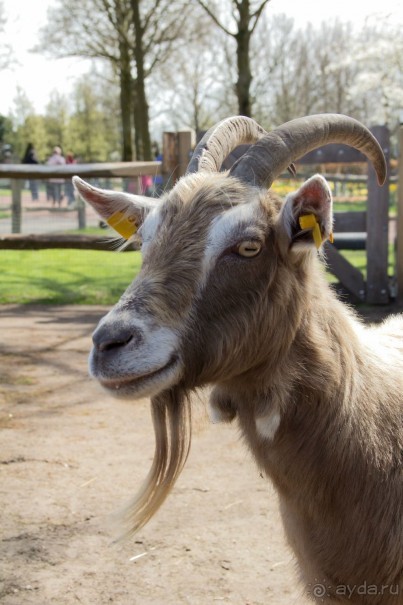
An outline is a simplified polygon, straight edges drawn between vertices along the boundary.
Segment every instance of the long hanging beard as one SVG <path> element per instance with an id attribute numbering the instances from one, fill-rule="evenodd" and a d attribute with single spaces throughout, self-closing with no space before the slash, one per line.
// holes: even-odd
<path id="1" fill-rule="evenodd" d="M 183 468 L 189 453 L 191 442 L 191 406 L 186 392 L 178 386 L 163 392 L 151 399 L 152 417 L 155 435 L 155 449 L 153 463 L 146 479 L 139 492 L 123 512 L 123 520 L 126 530 L 122 537 L 126 538 L 130 537 L 146 524 L 153 516 L 164 502 L 174 485 Z"/>

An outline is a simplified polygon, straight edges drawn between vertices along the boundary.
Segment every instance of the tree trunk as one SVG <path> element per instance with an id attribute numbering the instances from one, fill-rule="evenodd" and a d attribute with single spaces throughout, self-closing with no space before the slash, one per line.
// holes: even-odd
<path id="1" fill-rule="evenodd" d="M 133 99 L 133 113 L 134 131 L 135 153 L 135 159 L 137 160 L 141 157 L 142 153 L 141 134 L 141 121 L 139 112 L 137 110 L 137 88 L 136 81 L 134 78 L 132 83 L 133 87 L 132 91 Z"/>
<path id="2" fill-rule="evenodd" d="M 132 130 L 132 114 L 133 108 L 132 85 L 132 81 L 130 61 L 130 51 L 127 43 L 120 41 L 120 58 L 121 58 L 119 74 L 120 80 L 120 104 L 121 112 L 122 134 L 122 161 L 133 161 Z"/>
<path id="3" fill-rule="evenodd" d="M 135 34 L 135 50 L 134 54 L 137 73 L 135 83 L 135 105 L 134 110 L 135 114 L 134 123 L 138 125 L 139 131 L 135 133 L 139 141 L 138 160 L 152 160 L 150 132 L 149 134 L 149 109 L 146 95 L 145 84 L 144 53 L 143 43 L 144 29 L 141 20 L 139 8 L 140 0 L 131 0 L 133 16 L 133 22 Z"/>
<path id="4" fill-rule="evenodd" d="M 250 63 L 250 43 L 251 33 L 249 28 L 250 24 L 250 11 L 249 0 L 243 0 L 238 8 L 239 12 L 238 31 L 235 37 L 237 44 L 237 63 L 238 79 L 236 83 L 236 91 L 238 102 L 238 109 L 240 115 L 251 117 L 252 113 L 250 94 L 250 89 L 252 78 Z"/>

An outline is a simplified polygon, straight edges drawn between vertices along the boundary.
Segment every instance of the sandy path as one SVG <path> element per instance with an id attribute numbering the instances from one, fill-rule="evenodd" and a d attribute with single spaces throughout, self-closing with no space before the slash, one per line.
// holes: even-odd
<path id="1" fill-rule="evenodd" d="M 0 602 L 5 605 L 102 605 L 112 603 L 123 605 L 207 605 L 218 603 L 237 605 L 302 604 L 306 602 L 295 579 L 292 555 L 285 544 L 275 494 L 270 484 L 261 478 L 234 427 L 210 426 L 201 410 L 198 414 L 190 458 L 171 496 L 153 521 L 129 543 L 113 547 L 109 515 L 127 501 L 140 485 L 151 463 L 154 441 L 147 400 L 131 404 L 115 401 L 106 395 L 87 377 L 86 364 L 92 330 L 105 309 L 97 307 L 10 307 L 0 307 L 0 508 L 2 512 L 0 563 Z"/>

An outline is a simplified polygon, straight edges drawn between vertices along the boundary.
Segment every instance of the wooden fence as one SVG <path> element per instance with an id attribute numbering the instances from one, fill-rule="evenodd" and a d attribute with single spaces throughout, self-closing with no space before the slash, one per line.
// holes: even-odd
<path id="1" fill-rule="evenodd" d="M 154 176 L 161 173 L 161 162 L 124 162 L 120 163 L 75 164 L 55 166 L 16 164 L 0 164 L 0 179 L 10 179 L 11 185 L 11 234 L 21 234 L 22 206 L 21 200 L 22 185 L 25 180 L 45 180 L 55 178 L 71 179 L 75 175 L 85 178 L 114 178 L 119 177 L 138 178 L 144 175 Z M 85 217 L 85 203 L 77 202 L 78 228 L 85 228 L 86 224 Z M 4 235 L 1 239 L 0 245 L 5 248 L 7 244 Z M 10 242 L 14 238 L 7 238 Z"/>
<path id="2" fill-rule="evenodd" d="M 376 126 L 371 129 L 383 149 L 387 162 L 388 168 L 386 180 L 382 187 L 378 186 L 376 174 L 372 166 L 368 161 L 367 182 L 367 209 L 364 216 L 356 216 L 352 212 L 339 217 L 335 213 L 335 246 L 328 242 L 324 245 L 329 269 L 339 280 L 344 287 L 361 301 L 371 304 L 387 304 L 390 299 L 388 269 L 389 233 L 390 142 L 389 132 L 386 126 Z M 361 272 L 350 264 L 337 248 L 342 248 L 340 234 L 347 231 L 366 233 L 365 244 L 367 261 L 366 266 L 366 282 Z M 340 145 L 330 145 L 305 156 L 300 163 L 318 163 L 318 158 L 323 163 L 333 163 L 338 162 L 349 163 L 366 162 L 366 158 L 354 149 Z"/>
<path id="3" fill-rule="evenodd" d="M 368 164 L 367 183 L 368 199 L 366 212 L 335 213 L 335 245 L 326 242 L 325 248 L 329 270 L 337 277 L 343 286 L 359 300 L 374 304 L 383 304 L 389 302 L 390 298 L 388 271 L 389 180 L 390 170 L 386 182 L 382 187 L 378 186 L 373 168 Z M 164 133 L 163 144 L 163 162 L 140 162 L 113 164 L 80 164 L 58 167 L 18 165 L 0 165 L 0 178 L 12 178 L 12 231 L 17 234 L 21 226 L 21 182 L 26 179 L 45 179 L 57 177 L 69 178 L 76 173 L 84 178 L 105 177 L 125 177 L 130 178 L 151 175 L 163 174 L 165 183 L 172 183 L 185 173 L 191 151 L 190 132 Z M 343 145 L 328 145 L 312 152 L 300 160 L 297 165 L 314 165 L 319 169 L 330 163 L 366 162 L 366 158 L 355 150 Z M 403 161 L 399 163 L 399 208 L 397 235 L 397 286 L 399 299 L 403 300 Z M 361 272 L 350 264 L 338 250 L 352 246 L 354 241 L 356 248 L 366 248 L 367 270 L 366 280 Z M 389 132 L 385 126 L 376 126 L 371 130 L 381 144 L 389 164 Z M 22 236 L 0 238 L 0 247 L 22 247 L 27 245 Z M 84 245 L 82 237 L 70 247 L 77 247 L 81 243 L 80 247 L 91 247 L 91 238 L 95 243 L 95 238 L 88 236 L 89 240 Z M 31 237 L 31 245 L 37 248 L 41 246 L 41 236 Z M 400 130 L 400 149 L 403 150 L 403 124 Z M 344 180 L 339 176 L 329 176 L 329 180 Z M 104 246 L 98 235 L 96 247 Z M 51 242 L 41 247 L 54 247 Z M 63 247 L 69 245 L 63 241 Z M 356 180 L 363 180 L 358 175 Z"/>

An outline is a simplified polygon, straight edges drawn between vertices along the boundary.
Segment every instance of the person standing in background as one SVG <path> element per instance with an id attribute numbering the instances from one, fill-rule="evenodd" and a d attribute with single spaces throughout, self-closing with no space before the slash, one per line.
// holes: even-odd
<path id="1" fill-rule="evenodd" d="M 39 164 L 34 146 L 32 143 L 28 143 L 22 162 L 24 164 Z M 36 179 L 29 179 L 29 189 L 30 187 L 32 201 L 38 201 L 39 197 L 38 192 L 38 183 Z"/>
<path id="2" fill-rule="evenodd" d="M 63 194 L 62 187 L 64 180 L 63 178 L 53 178 L 49 180 L 49 194 L 53 206 L 57 203 L 60 208 L 63 198 Z M 62 154 L 62 150 L 60 146 L 55 146 L 52 154 L 47 161 L 47 165 L 54 166 L 61 165 L 65 165 L 66 161 Z"/>

